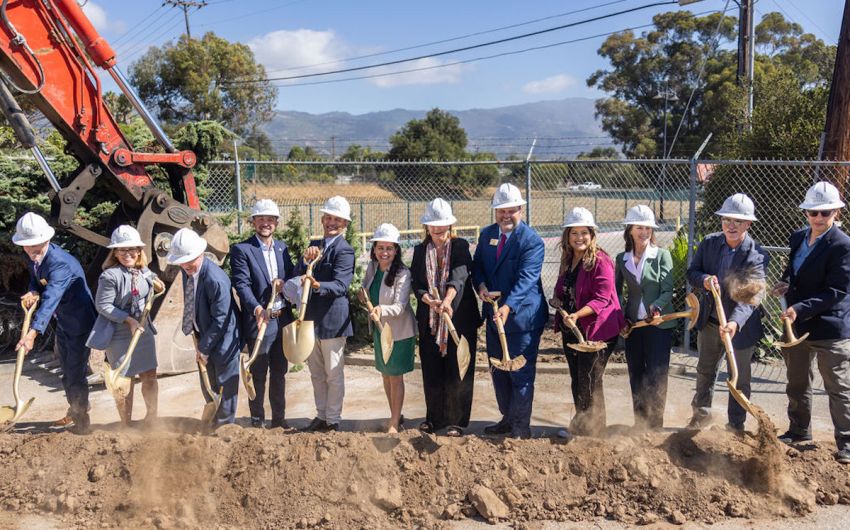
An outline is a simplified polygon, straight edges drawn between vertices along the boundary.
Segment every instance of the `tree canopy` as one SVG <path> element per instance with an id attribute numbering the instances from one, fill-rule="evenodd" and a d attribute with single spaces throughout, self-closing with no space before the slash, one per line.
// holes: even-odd
<path id="1" fill-rule="evenodd" d="M 266 76 L 264 67 L 256 62 L 252 51 L 244 44 L 230 42 L 208 31 L 201 39 L 187 39 L 184 35 L 175 43 L 169 43 L 161 47 L 152 47 L 130 67 L 130 80 L 146 104 L 157 111 L 161 119 L 168 122 L 214 120 L 222 122 L 239 134 L 247 134 L 255 126 L 266 122 L 271 117 L 277 97 L 277 89 L 269 81 L 243 84 L 231 82 L 242 79 L 262 79 Z"/>

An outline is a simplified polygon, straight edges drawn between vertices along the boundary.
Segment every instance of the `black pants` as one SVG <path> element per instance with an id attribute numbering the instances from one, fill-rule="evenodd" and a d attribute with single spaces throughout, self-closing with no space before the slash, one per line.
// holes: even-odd
<path id="1" fill-rule="evenodd" d="M 571 378 L 571 390 L 576 412 L 568 428 L 576 434 L 594 436 L 601 435 L 605 430 L 607 422 L 603 381 L 603 377 L 608 360 L 617 342 L 617 336 L 606 342 L 607 347 L 596 352 L 581 352 L 568 347 L 568 344 L 576 342 L 572 333 L 562 331 L 562 341 Z"/>
<path id="2" fill-rule="evenodd" d="M 429 328 L 419 328 L 419 343 L 426 407 L 426 420 L 432 423 L 435 429 L 441 429 L 450 426 L 468 427 L 473 397 L 476 343 L 477 334 L 475 330 L 457 331 L 468 340 L 471 356 L 470 365 L 463 380 L 460 380 L 457 362 L 456 345 L 449 336 L 446 356 L 442 356 Z"/>
<path id="3" fill-rule="evenodd" d="M 663 425 L 664 409 L 665 409 L 672 338 L 672 330 L 659 328 L 653 325 L 633 330 L 625 341 L 625 347 L 633 406 L 635 424 L 644 424 L 651 429 L 660 429 Z"/>
<path id="4" fill-rule="evenodd" d="M 87 415 L 89 402 L 89 389 L 87 379 L 87 370 L 90 353 L 90 349 L 85 346 L 88 334 L 76 335 L 66 334 L 61 328 L 57 327 L 55 338 L 62 367 L 62 383 L 70 408 L 71 416 L 76 419 L 80 416 Z"/>
<path id="5" fill-rule="evenodd" d="M 268 374 L 269 399 L 273 426 L 285 420 L 285 375 L 288 370 L 288 363 L 282 352 L 282 334 L 283 326 L 276 326 L 276 329 L 267 329 L 266 334 L 257 359 L 250 368 L 256 393 L 256 399 L 249 401 L 249 410 L 252 418 L 265 419 L 264 403 L 266 386 Z M 249 346 L 253 347 L 253 341 L 249 341 Z M 274 331 L 274 335 L 269 334 Z"/>

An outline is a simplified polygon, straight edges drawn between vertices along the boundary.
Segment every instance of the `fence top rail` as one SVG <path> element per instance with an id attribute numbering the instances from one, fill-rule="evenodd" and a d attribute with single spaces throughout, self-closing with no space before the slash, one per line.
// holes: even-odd
<path id="1" fill-rule="evenodd" d="M 380 166 L 467 165 L 542 165 L 553 164 L 586 165 L 687 165 L 692 162 L 687 159 L 538 159 L 529 160 L 515 159 L 513 160 L 458 160 L 454 161 L 418 160 L 281 160 L 239 160 L 240 165 L 283 165 L 306 166 L 352 166 L 365 165 Z M 850 161 L 787 160 L 742 160 L 720 159 L 697 159 L 696 164 L 721 165 L 733 165 L 777 167 L 783 166 L 800 167 L 850 167 Z M 214 160 L 209 164 L 222 165 L 233 165 L 235 160 Z"/>
<path id="2" fill-rule="evenodd" d="M 701 159 L 696 161 L 697 164 L 724 165 L 736 165 L 778 167 L 785 166 L 800 167 L 850 167 L 850 161 L 830 161 L 826 160 L 822 161 L 814 160 L 713 160 Z"/>

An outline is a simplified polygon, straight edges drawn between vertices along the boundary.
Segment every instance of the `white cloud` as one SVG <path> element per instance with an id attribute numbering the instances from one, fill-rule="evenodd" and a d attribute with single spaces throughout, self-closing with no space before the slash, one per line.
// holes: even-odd
<path id="1" fill-rule="evenodd" d="M 561 92 L 576 84 L 576 79 L 566 74 L 560 74 L 541 80 L 531 81 L 525 84 L 522 88 L 523 92 L 530 94 L 554 93 Z"/>
<path id="2" fill-rule="evenodd" d="M 445 62 L 434 58 L 424 58 L 418 60 L 367 71 L 364 75 L 390 73 L 395 71 L 412 70 L 419 70 L 400 74 L 374 78 L 370 80 L 374 85 L 385 88 L 398 86 L 411 85 L 451 84 L 459 82 L 465 66 L 459 64 L 448 66 L 440 66 L 451 60 Z"/>
<path id="3" fill-rule="evenodd" d="M 82 10 L 94 26 L 97 31 L 102 33 L 108 31 L 116 33 L 121 33 L 125 32 L 127 27 L 124 21 L 110 17 L 102 7 L 92 1 L 88 1 L 82 6 Z"/>
<path id="4" fill-rule="evenodd" d="M 316 65 L 320 65 L 305 71 L 314 71 L 329 70 L 341 65 L 329 64 L 323 64 L 339 60 L 346 56 L 348 48 L 332 31 L 317 31 L 305 29 L 291 30 L 278 30 L 249 40 L 247 44 L 253 52 L 257 61 L 265 66 L 268 75 L 295 75 L 300 72 L 304 72 L 301 67 Z M 299 67 L 298 71 L 293 69 Z M 288 71 L 281 70 L 292 69 Z"/>

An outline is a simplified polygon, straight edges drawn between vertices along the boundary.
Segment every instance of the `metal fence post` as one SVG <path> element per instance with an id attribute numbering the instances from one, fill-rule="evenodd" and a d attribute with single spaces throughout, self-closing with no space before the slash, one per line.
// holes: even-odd
<path id="1" fill-rule="evenodd" d="M 365 217 L 364 210 L 364 204 L 362 200 L 360 202 L 360 231 L 363 232 L 365 231 L 364 224 L 364 215 Z"/>
<path id="2" fill-rule="evenodd" d="M 688 245 L 687 249 L 686 268 L 689 267 L 693 256 L 693 249 L 695 245 L 696 202 L 697 188 L 697 162 L 699 157 L 709 141 L 713 133 L 709 133 L 705 140 L 694 154 L 690 161 L 690 180 L 689 203 Z M 684 347 L 689 350 L 690 348 L 690 329 L 686 326 L 684 337 Z M 687 280 L 687 272 L 684 279 L 687 294 L 690 294 L 692 290 L 690 284 Z"/>
<path id="3" fill-rule="evenodd" d="M 537 139 L 534 137 L 525 161 L 526 177 L 526 199 L 527 203 L 526 208 L 526 221 L 529 226 L 532 226 L 532 221 L 531 217 L 532 213 L 532 202 L 531 187 L 532 179 L 531 158 Z"/>
<path id="4" fill-rule="evenodd" d="M 236 199 L 237 217 L 237 231 L 241 236 L 242 232 L 242 210 L 241 179 L 237 141 L 236 139 L 233 140 L 234 154 L 234 166 Z"/>

